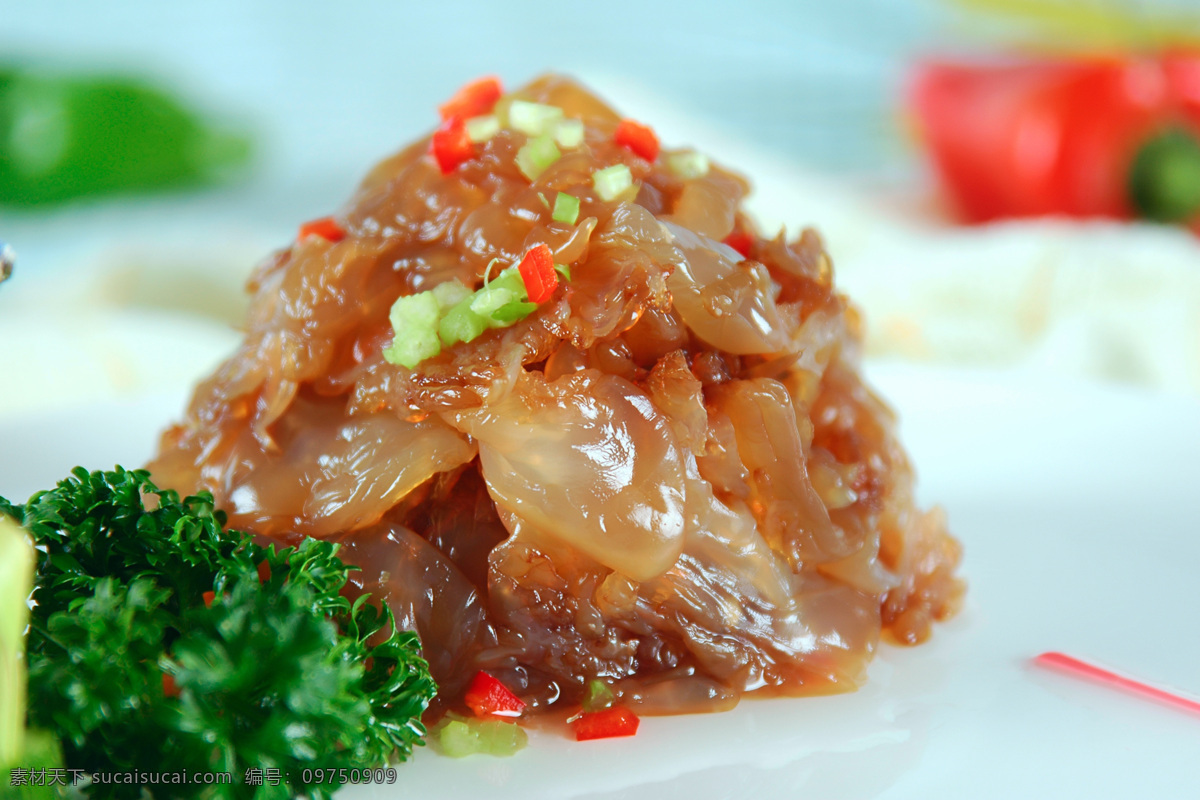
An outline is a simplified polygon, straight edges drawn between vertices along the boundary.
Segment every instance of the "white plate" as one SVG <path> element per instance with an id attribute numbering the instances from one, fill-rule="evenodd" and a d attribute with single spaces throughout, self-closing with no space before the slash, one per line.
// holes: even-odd
<path id="1" fill-rule="evenodd" d="M 1100 661 L 1146 680 L 1200 695 L 1199 530 L 1195 505 L 1200 468 L 1200 405 L 1192 400 L 1086 385 L 1036 382 L 1015 375 L 888 368 L 871 374 L 902 414 L 902 435 L 918 466 L 922 498 L 943 504 L 967 550 L 963 571 L 970 585 L 965 611 L 920 648 L 883 647 L 864 689 L 846 696 L 746 702 L 725 714 L 645 719 L 636 738 L 575 744 L 555 732 L 533 731 L 529 747 L 510 759 L 448 759 L 427 748 L 400 771 L 397 785 L 346 789 L 346 799 L 413 797 L 528 798 L 830 798 L 1197 797 L 1199 792 L 1200 717 L 1029 666 L 1029 658 L 1045 650 L 1059 650 Z M 0 421 L 0 493 L 16 499 L 51 484 L 77 462 L 94 468 L 138 464 L 152 449 L 156 433 L 182 406 L 179 394 Z"/>

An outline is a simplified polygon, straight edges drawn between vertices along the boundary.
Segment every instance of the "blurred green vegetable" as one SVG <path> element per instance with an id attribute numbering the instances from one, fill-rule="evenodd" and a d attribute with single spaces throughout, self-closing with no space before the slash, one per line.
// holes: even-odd
<path id="1" fill-rule="evenodd" d="M 54 788 L 18 780 L 14 786 L 11 774 L 13 769 L 28 770 L 63 767 L 62 755 L 57 740 L 45 731 L 29 731 L 25 730 L 26 688 L 24 642 L 29 616 L 28 598 L 33 584 L 35 558 L 32 543 L 23 528 L 8 516 L 0 512 L 0 797 L 13 800 L 49 800 L 56 796 Z"/>
<path id="2" fill-rule="evenodd" d="M 24 635 L 30 612 L 26 603 L 33 584 L 34 554 L 32 543 L 22 528 L 10 518 L 0 514 L 0 768 L 14 765 L 23 752 L 25 701 Z"/>
<path id="3" fill-rule="evenodd" d="M 59 74 L 0 65 L 0 205 L 23 207 L 48 206 L 77 198 L 205 184 L 228 177 L 247 161 L 251 142 L 245 133 L 216 126 L 171 95 L 139 79 L 81 74 Z"/>
<path id="4" fill-rule="evenodd" d="M 46 731 L 32 729 L 24 732 L 23 749 L 18 762 L 0 769 L 0 798 L 7 800 L 56 800 L 77 795 L 68 794 L 69 772 L 64 783 L 32 777 L 36 771 L 65 771 L 61 748 L 57 739 Z"/>

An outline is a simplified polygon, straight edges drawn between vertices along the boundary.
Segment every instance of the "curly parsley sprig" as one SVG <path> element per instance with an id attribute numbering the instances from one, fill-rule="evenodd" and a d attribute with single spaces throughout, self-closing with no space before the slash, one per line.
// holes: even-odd
<path id="1" fill-rule="evenodd" d="M 285 799 L 299 793 L 327 799 L 331 787 L 304 783 L 313 768 L 375 768 L 394 756 L 407 757 L 426 732 L 418 719 L 436 690 L 414 633 L 397 631 L 390 611 L 361 598 L 353 603 L 341 594 L 350 568 L 336 557 L 337 545 L 310 539 L 293 548 L 263 547 L 241 532 L 224 530 L 224 517 L 207 494 L 184 498 L 153 486 L 147 472 L 118 469 L 107 473 L 78 469 L 51 491 L 37 493 L 23 507 L 0 498 L 0 512 L 14 516 L 29 529 L 37 549 L 37 570 L 27 650 L 29 673 L 29 724 L 59 734 L 67 766 L 89 772 L 225 772 L 233 776 L 232 784 L 149 787 L 156 797 Z M 92 797 L 136 798 L 143 787 L 108 784 L 91 787 Z M 279 785 L 249 785 L 243 779 L 250 768 L 279 770 Z"/>

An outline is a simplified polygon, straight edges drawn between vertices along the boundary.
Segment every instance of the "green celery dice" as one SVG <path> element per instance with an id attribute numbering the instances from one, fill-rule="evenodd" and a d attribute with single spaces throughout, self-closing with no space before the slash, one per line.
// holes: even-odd
<path id="1" fill-rule="evenodd" d="M 462 300 L 449 310 L 442 319 L 439 325 L 438 331 L 442 342 L 447 348 L 459 342 L 470 342 L 479 336 L 488 327 L 485 319 L 471 309 L 471 304 L 476 295 L 472 294 Z"/>
<path id="2" fill-rule="evenodd" d="M 441 343 L 438 336 L 438 326 L 440 311 L 438 300 L 431 290 L 417 294 L 398 298 L 392 307 L 389 315 L 394 333 L 393 344 L 384 350 L 383 355 L 387 361 L 412 369 L 424 359 L 437 355 L 441 350 Z"/>
<path id="3" fill-rule="evenodd" d="M 515 723 L 497 720 L 469 720 L 452 720 L 446 723 L 439 733 L 439 743 L 444 753 L 450 757 L 459 758 L 475 754 L 483 754 L 495 756 L 509 756 L 526 747 L 528 739 L 525 730 Z"/>

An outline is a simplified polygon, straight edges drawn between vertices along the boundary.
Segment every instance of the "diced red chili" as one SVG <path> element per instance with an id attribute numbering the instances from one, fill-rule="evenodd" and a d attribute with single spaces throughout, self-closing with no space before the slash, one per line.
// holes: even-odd
<path id="1" fill-rule="evenodd" d="M 570 723 L 577 741 L 632 736 L 636 734 L 641 720 L 627 707 L 619 705 L 611 708 L 593 712 L 584 713 Z"/>
<path id="2" fill-rule="evenodd" d="M 430 150 L 437 162 L 442 173 L 448 174 L 461 164 L 475 156 L 475 148 L 468 135 L 463 118 L 454 116 L 446 120 L 432 136 Z"/>
<path id="3" fill-rule="evenodd" d="M 750 254 L 753 243 L 753 238 L 748 232 L 738 229 L 729 234 L 722 242 L 729 246 L 739 253 L 744 258 L 748 258 Z"/>
<path id="4" fill-rule="evenodd" d="M 616 143 L 630 150 L 647 161 L 654 162 L 658 156 L 660 145 L 658 138 L 651 128 L 630 119 L 623 119 L 619 124 L 614 137 Z"/>
<path id="5" fill-rule="evenodd" d="M 179 691 L 173 676 L 169 673 L 164 672 L 162 675 L 162 684 L 164 697 L 176 697 L 179 695 Z"/>
<path id="6" fill-rule="evenodd" d="M 537 303 L 542 303 L 548 300 L 552 296 L 557 285 L 557 277 L 551 252 L 547 245 L 539 244 L 528 251 L 520 263 L 518 268 L 526 289 L 530 302 Z"/>
<path id="7" fill-rule="evenodd" d="M 310 236 L 317 236 L 331 242 L 338 242 L 345 238 L 347 232 L 331 217 L 325 217 L 304 223 L 300 226 L 298 238 L 304 239 Z"/>
<path id="8" fill-rule="evenodd" d="M 441 117 L 444 121 L 454 117 L 464 120 L 491 112 L 502 93 L 501 81 L 491 75 L 472 82 L 459 89 L 452 98 L 439 107 Z"/>
<path id="9" fill-rule="evenodd" d="M 213 591 L 203 592 L 202 598 L 206 608 L 211 608 L 212 603 L 215 599 L 215 594 Z"/>
<path id="10" fill-rule="evenodd" d="M 485 671 L 479 671 L 474 677 L 465 695 L 465 702 L 477 716 L 484 717 L 496 716 L 505 717 L 519 717 L 527 704 L 515 695 L 500 681 Z"/>

